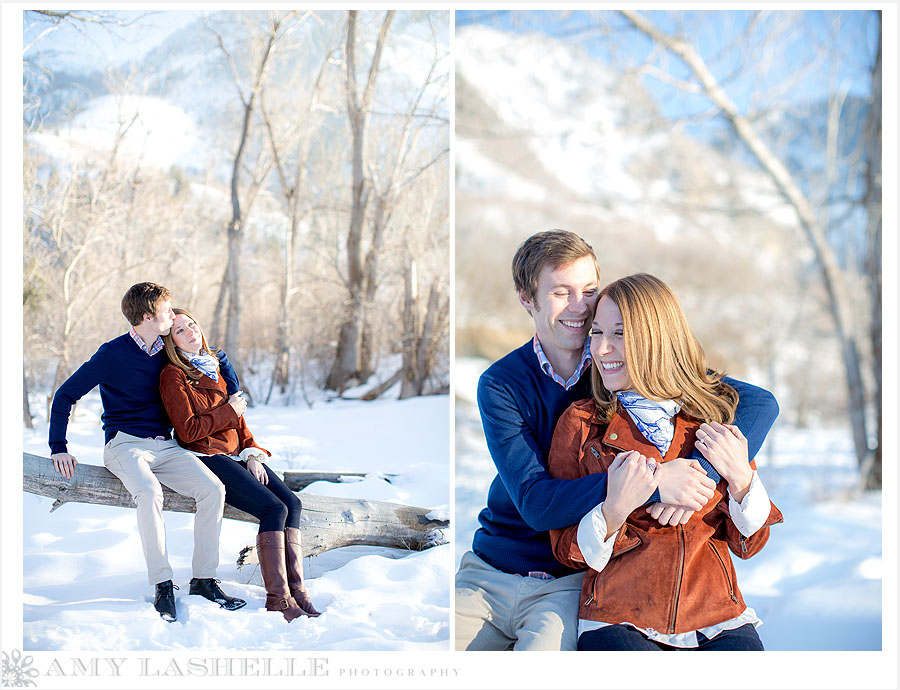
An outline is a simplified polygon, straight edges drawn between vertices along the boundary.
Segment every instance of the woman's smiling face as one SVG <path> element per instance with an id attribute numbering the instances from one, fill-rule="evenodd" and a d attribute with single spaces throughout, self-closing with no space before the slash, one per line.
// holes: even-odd
<path id="1" fill-rule="evenodd" d="M 202 345 L 202 341 L 200 328 L 188 317 L 182 313 L 175 316 L 171 331 L 172 338 L 176 347 L 186 352 L 196 354 L 200 352 Z"/>
<path id="2" fill-rule="evenodd" d="M 610 391 L 633 390 L 633 385 L 629 375 L 625 352 L 622 315 L 617 305 L 607 294 L 598 301 L 590 333 L 591 339 L 590 344 L 591 356 L 600 373 L 605 388 Z"/>

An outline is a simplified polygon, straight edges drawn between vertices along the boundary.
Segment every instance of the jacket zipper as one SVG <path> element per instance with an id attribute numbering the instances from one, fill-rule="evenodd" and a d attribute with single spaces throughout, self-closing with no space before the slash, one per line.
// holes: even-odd
<path id="1" fill-rule="evenodd" d="M 617 557 L 634 549 L 642 544 L 639 542 L 622 550 L 614 555 Z M 589 598 L 584 602 L 584 607 L 591 603 L 594 599 L 593 587 Z M 596 586 L 596 579 L 595 584 Z"/>
<path id="2" fill-rule="evenodd" d="M 677 612 L 681 583 L 683 575 L 685 550 L 683 525 L 679 524 L 678 526 L 680 558 L 677 577 L 675 582 L 672 613 L 670 621 L 668 634 L 675 634 L 675 623 Z"/>
<path id="3" fill-rule="evenodd" d="M 639 542 L 622 550 L 615 554 L 616 557 L 618 557 L 625 553 L 626 553 L 640 545 L 641 545 L 641 542 Z"/>
<path id="4" fill-rule="evenodd" d="M 734 592 L 733 585 L 723 560 L 717 550 L 711 542 L 707 542 L 707 544 L 711 549 L 719 561 L 725 575 L 726 581 L 728 584 L 730 597 L 733 602 L 738 603 Z"/>
<path id="5" fill-rule="evenodd" d="M 626 449 L 619 447 L 607 442 L 603 442 L 601 439 L 601 445 L 606 445 L 612 448 L 621 452 L 625 452 Z"/>

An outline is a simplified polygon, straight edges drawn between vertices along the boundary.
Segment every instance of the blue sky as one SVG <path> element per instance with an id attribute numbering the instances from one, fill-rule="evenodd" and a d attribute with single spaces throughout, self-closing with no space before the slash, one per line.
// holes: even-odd
<path id="1" fill-rule="evenodd" d="M 797 102 L 821 99 L 835 83 L 846 84 L 852 93 L 865 97 L 869 90 L 869 70 L 876 52 L 878 24 L 874 11 L 810 11 L 794 12 L 700 11 L 652 11 L 643 13 L 666 33 L 677 33 L 683 24 L 687 35 L 693 39 L 710 68 L 742 110 L 746 109 L 754 94 L 773 88 L 812 63 L 816 68 L 784 97 Z M 473 24 L 482 24 L 503 30 L 521 33 L 541 33 L 579 44 L 591 55 L 605 62 L 638 64 L 651 54 L 653 44 L 615 11 L 465 11 L 456 12 L 457 29 Z M 691 96 L 652 77 L 644 76 L 644 82 L 658 98 L 667 115 L 703 112 L 710 105 L 705 98 Z M 764 72 L 758 69 L 736 73 L 738 56 L 733 49 L 752 17 L 757 27 L 747 45 L 757 44 L 760 55 L 773 55 Z M 777 36 L 764 45 L 783 20 L 795 14 L 797 21 L 791 31 Z M 670 59 L 665 68 L 681 79 L 689 77 L 687 68 L 676 59 Z M 826 58 L 815 64 L 816 56 L 821 57 L 823 47 L 828 49 Z"/>
<path id="2" fill-rule="evenodd" d="M 122 22 L 122 26 L 108 25 L 72 20 L 59 22 L 58 28 L 46 34 L 33 46 L 32 51 L 53 51 L 64 55 L 65 65 L 82 70 L 101 69 L 137 58 L 163 41 L 171 33 L 202 16 L 203 11 L 151 11 L 98 11 L 93 14 L 109 15 Z M 51 19 L 26 11 L 23 18 L 23 45 L 27 46 L 45 30 L 54 25 Z"/>

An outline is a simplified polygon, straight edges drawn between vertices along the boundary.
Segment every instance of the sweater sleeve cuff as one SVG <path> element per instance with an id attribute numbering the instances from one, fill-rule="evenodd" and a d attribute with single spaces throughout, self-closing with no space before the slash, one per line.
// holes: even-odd
<path id="1" fill-rule="evenodd" d="M 51 455 L 59 453 L 67 453 L 67 445 L 64 443 L 55 442 L 50 444 Z"/>
<path id="2" fill-rule="evenodd" d="M 751 482 L 748 490 L 740 504 L 732 497 L 729 489 L 729 511 L 732 521 L 740 533 L 745 537 L 750 537 L 764 525 L 770 513 L 770 501 L 766 490 L 756 471 L 753 471 Z"/>
<path id="3" fill-rule="evenodd" d="M 699 463 L 706 473 L 709 478 L 713 480 L 717 484 L 722 479 L 721 475 L 716 471 L 710 462 L 697 451 L 695 451 L 693 457 L 697 459 Z"/>
<path id="4" fill-rule="evenodd" d="M 602 512 L 602 501 L 589 513 L 585 515 L 579 523 L 576 538 L 577 544 L 587 565 L 598 572 L 603 570 L 611 556 L 618 530 L 607 538 L 607 525 Z"/>

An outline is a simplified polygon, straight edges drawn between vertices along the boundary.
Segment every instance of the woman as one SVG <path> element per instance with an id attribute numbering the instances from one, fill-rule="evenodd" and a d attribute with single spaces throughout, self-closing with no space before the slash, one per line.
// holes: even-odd
<path id="1" fill-rule="evenodd" d="M 675 295 L 660 279 L 640 273 L 614 282 L 601 291 L 591 330 L 592 379 L 593 397 L 570 405 L 557 424 L 549 457 L 549 473 L 561 479 L 608 471 L 607 498 L 576 525 L 550 533 L 554 554 L 561 563 L 578 569 L 587 566 L 579 609 L 578 650 L 763 650 L 755 628 L 761 622 L 740 595 L 728 549 L 743 559 L 758 553 L 768 539 L 769 525 L 783 521 L 780 512 L 770 503 L 752 462 L 748 462 L 746 441 L 736 426 L 731 426 L 738 395 L 716 372 L 709 372 L 703 350 L 690 329 Z M 723 477 L 712 500 L 685 523 L 661 527 L 642 506 L 656 489 L 658 463 L 690 455 L 695 446 Z"/>
<path id="2" fill-rule="evenodd" d="M 290 621 L 302 615 L 318 616 L 304 584 L 300 529 L 301 501 L 263 461 L 270 453 L 256 443 L 242 416 L 247 406 L 239 391 L 229 396 L 226 391 L 226 381 L 220 370 L 219 350 L 208 346 L 203 333 L 189 312 L 175 308 L 176 317 L 169 334 L 163 337 L 169 362 L 160 375 L 160 390 L 163 403 L 172 422 L 179 444 L 198 454 L 199 458 L 225 485 L 226 503 L 258 518 L 257 553 L 265 589 L 267 610 L 281 612 L 286 620 Z"/>

